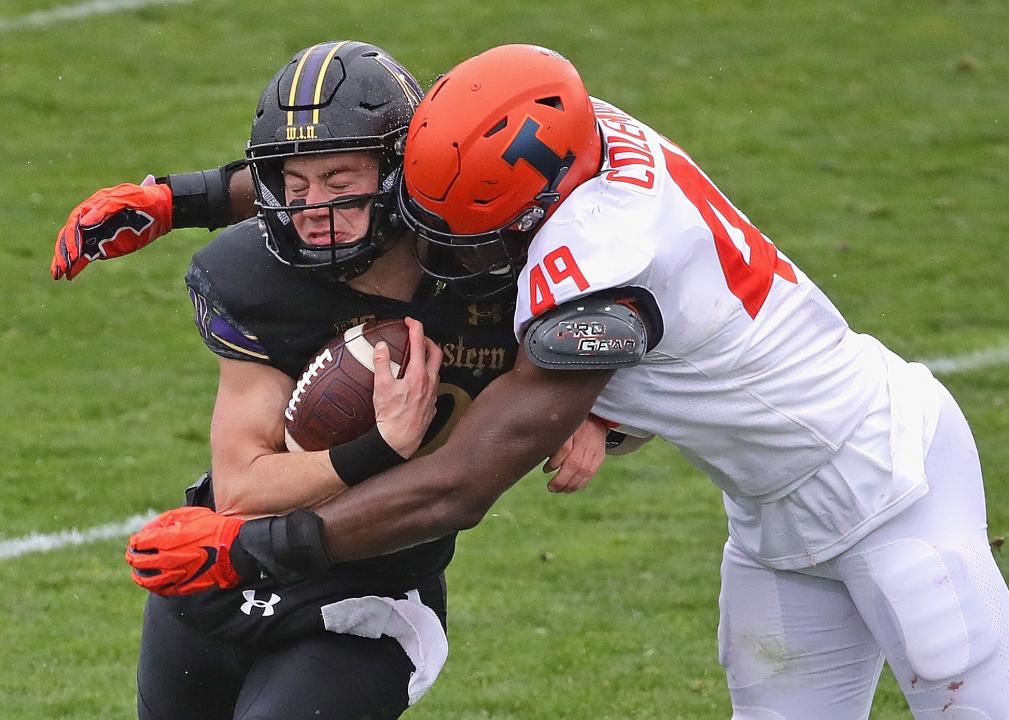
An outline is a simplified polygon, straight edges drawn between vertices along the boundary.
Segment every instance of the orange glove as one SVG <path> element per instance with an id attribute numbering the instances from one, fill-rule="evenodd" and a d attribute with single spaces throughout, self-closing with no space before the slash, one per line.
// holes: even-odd
<path id="1" fill-rule="evenodd" d="M 63 277 L 71 281 L 92 260 L 112 258 L 131 253 L 143 247 L 172 229 L 173 196 L 169 185 L 146 183 L 140 185 L 124 183 L 111 188 L 103 188 L 73 209 L 57 236 L 50 273 L 55 281 Z"/>
<path id="2" fill-rule="evenodd" d="M 192 594 L 215 588 L 234 588 L 242 579 L 231 564 L 230 550 L 244 521 L 235 517 L 220 515 L 205 507 L 182 507 L 163 513 L 130 537 L 125 560 L 133 567 L 133 581 L 149 591 L 168 596 Z"/>

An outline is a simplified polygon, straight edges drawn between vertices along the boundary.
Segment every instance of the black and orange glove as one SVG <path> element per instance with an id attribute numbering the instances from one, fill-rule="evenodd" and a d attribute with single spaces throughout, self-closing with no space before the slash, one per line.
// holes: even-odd
<path id="1" fill-rule="evenodd" d="M 184 507 L 165 512 L 130 537 L 125 559 L 133 569 L 133 581 L 151 592 L 168 596 L 193 594 L 216 588 L 233 588 L 247 580 L 255 581 L 267 577 L 281 583 L 289 583 L 328 570 L 332 564 L 326 547 L 323 520 L 312 511 L 302 508 L 285 515 L 265 517 L 244 521 L 236 517 L 220 515 L 205 507 Z"/>
<path id="2" fill-rule="evenodd" d="M 163 513 L 130 537 L 126 555 L 127 562 L 133 567 L 133 581 L 149 591 L 168 596 L 192 594 L 215 588 L 231 588 L 237 586 L 242 578 L 232 565 L 231 550 L 244 521 L 238 518 L 218 514 L 207 508 L 199 507 L 182 507 Z"/>
<path id="3" fill-rule="evenodd" d="M 72 210 L 66 222 L 57 235 L 51 269 L 53 280 L 64 278 L 71 280 L 92 261 L 117 257 L 134 252 L 172 229 L 173 197 L 171 187 L 147 180 L 140 185 L 126 183 L 99 190 Z"/>

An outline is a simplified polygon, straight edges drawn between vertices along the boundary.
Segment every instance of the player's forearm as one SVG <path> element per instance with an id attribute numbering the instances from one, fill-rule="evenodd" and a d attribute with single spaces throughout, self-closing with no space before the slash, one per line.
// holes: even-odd
<path id="1" fill-rule="evenodd" d="M 527 367 L 513 371 L 488 386 L 462 418 L 444 447 L 433 453 L 370 479 L 315 509 L 326 524 L 328 550 L 335 561 L 378 555 L 476 525 L 500 495 L 557 448 L 585 418 L 596 395 L 610 375 L 604 372 L 549 372 Z"/>
<path id="2" fill-rule="evenodd" d="M 246 164 L 229 176 L 229 198 L 232 221 L 236 222 L 253 217 L 257 214 L 255 189 L 253 188 L 251 172 Z"/>
<path id="3" fill-rule="evenodd" d="M 301 507 L 312 507 L 341 493 L 347 488 L 335 471 L 327 451 L 318 452 L 270 453 L 261 455 L 246 463 L 222 461 L 214 470 L 214 487 L 216 508 L 220 513 L 247 516 L 281 515 Z"/>

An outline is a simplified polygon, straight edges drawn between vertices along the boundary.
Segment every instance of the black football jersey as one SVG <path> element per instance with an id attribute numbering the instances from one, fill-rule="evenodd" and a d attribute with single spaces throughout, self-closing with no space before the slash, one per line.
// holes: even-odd
<path id="1" fill-rule="evenodd" d="M 194 256 L 186 281 L 194 308 L 194 321 L 206 345 L 220 356 L 272 365 L 295 379 L 320 347 L 350 327 L 372 319 L 397 319 L 408 315 L 424 322 L 425 333 L 445 351 L 440 376 L 438 412 L 421 452 L 429 451 L 443 442 L 452 425 L 482 389 L 513 366 L 518 348 L 512 332 L 513 300 L 474 303 L 463 299 L 426 278 L 410 303 L 363 294 L 326 276 L 325 271 L 293 268 L 278 261 L 266 248 L 255 218 L 227 229 Z M 439 573 L 450 562 L 454 549 L 454 535 L 378 558 L 337 564 L 329 577 L 345 591 L 351 586 L 367 594 L 398 586 L 409 589 L 413 580 Z"/>

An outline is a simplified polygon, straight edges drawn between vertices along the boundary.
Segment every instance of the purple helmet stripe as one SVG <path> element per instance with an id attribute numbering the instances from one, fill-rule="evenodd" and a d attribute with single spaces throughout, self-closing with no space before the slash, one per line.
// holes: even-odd
<path id="1" fill-rule="evenodd" d="M 311 55 L 307 60 L 300 76 L 295 97 L 295 105 L 299 107 L 308 107 L 314 104 L 314 92 L 320 70 L 325 58 L 332 46 L 332 43 L 318 46 L 310 50 Z M 307 124 L 311 122 L 309 110 L 297 110 L 296 124 Z"/>

